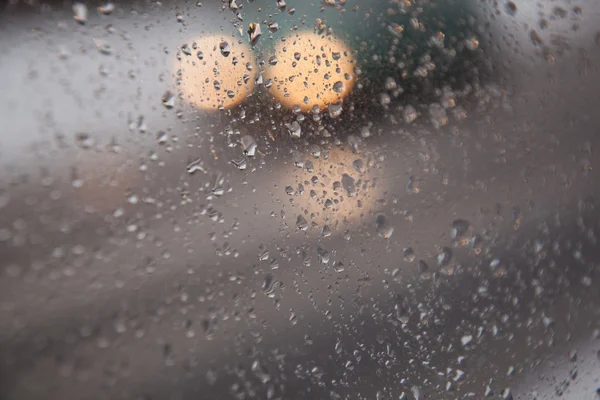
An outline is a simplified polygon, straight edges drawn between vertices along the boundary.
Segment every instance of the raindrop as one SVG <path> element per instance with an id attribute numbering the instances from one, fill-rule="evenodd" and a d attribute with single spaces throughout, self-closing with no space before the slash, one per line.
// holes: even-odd
<path id="1" fill-rule="evenodd" d="M 403 257 L 404 261 L 411 263 L 415 260 L 416 256 L 414 251 L 412 247 L 408 247 L 403 249 Z"/>
<path id="2" fill-rule="evenodd" d="M 448 117 L 445 110 L 441 105 L 437 103 L 432 103 L 429 108 L 430 119 L 435 129 L 438 129 L 444 126 L 448 123 Z"/>
<path id="3" fill-rule="evenodd" d="M 190 48 L 188 44 L 186 43 L 181 46 L 181 50 L 185 55 L 190 56 L 192 53 Z"/>
<path id="4" fill-rule="evenodd" d="M 265 261 L 269 259 L 270 254 L 268 250 L 261 244 L 259 247 L 258 259 L 261 261 Z"/>
<path id="5" fill-rule="evenodd" d="M 271 274 L 266 274 L 262 286 L 262 290 L 268 295 L 274 292 L 274 288 L 275 288 L 277 282 Z"/>
<path id="6" fill-rule="evenodd" d="M 506 11 L 509 15 L 513 16 L 516 14 L 517 10 L 517 5 L 512 1 L 510 1 L 506 3 Z"/>
<path id="7" fill-rule="evenodd" d="M 361 126 L 360 133 L 362 138 L 367 138 L 371 136 L 370 128 L 367 126 L 363 126 L 362 128 Z"/>
<path id="8" fill-rule="evenodd" d="M 422 391 L 419 387 L 415 386 L 414 385 L 411 389 L 412 392 L 415 400 L 424 400 L 424 397 Z"/>
<path id="9" fill-rule="evenodd" d="M 204 169 L 202 159 L 198 159 L 194 161 L 187 165 L 186 170 L 190 175 L 196 173 L 194 172 L 200 171 L 205 173 L 208 172 Z"/>
<path id="10" fill-rule="evenodd" d="M 285 0 L 276 0 L 277 7 L 281 10 L 285 9 L 286 5 L 286 4 Z"/>
<path id="11" fill-rule="evenodd" d="M 233 160 L 230 162 L 240 170 L 245 170 L 247 167 L 247 162 L 245 158 L 241 158 L 239 159 Z"/>
<path id="12" fill-rule="evenodd" d="M 114 3 L 108 2 L 107 3 L 101 6 L 97 7 L 98 12 L 102 14 L 107 15 L 111 14 L 115 9 Z"/>
<path id="13" fill-rule="evenodd" d="M 221 42 L 219 46 L 221 54 L 225 57 L 227 57 L 229 56 L 231 52 L 231 48 L 228 42 L 224 41 L 222 42 Z"/>
<path id="14" fill-rule="evenodd" d="M 113 48 L 107 43 L 103 41 L 94 39 L 95 44 L 97 49 L 101 54 L 106 55 L 111 55 L 113 52 Z"/>
<path id="15" fill-rule="evenodd" d="M 157 142 L 160 144 L 164 144 L 168 140 L 168 136 L 166 132 L 164 131 L 159 131 L 157 134 Z"/>
<path id="16" fill-rule="evenodd" d="M 360 147 L 359 140 L 354 135 L 350 135 L 347 140 L 348 144 L 349 145 L 352 152 L 353 153 L 355 154 L 359 152 L 359 145 Z"/>
<path id="17" fill-rule="evenodd" d="M 329 116 L 332 118 L 336 118 L 340 116 L 343 110 L 342 105 L 341 103 L 333 103 L 335 104 L 330 104 L 328 108 Z"/>
<path id="18" fill-rule="evenodd" d="M 395 80 L 391 77 L 387 77 L 385 82 L 385 86 L 386 90 L 393 90 L 397 89 L 397 84 Z"/>
<path id="19" fill-rule="evenodd" d="M 254 139 L 251 135 L 246 135 L 241 138 L 241 143 L 243 148 L 244 154 L 250 157 L 254 157 L 257 147 L 256 141 Z"/>
<path id="20" fill-rule="evenodd" d="M 403 119 L 405 123 L 409 124 L 415 121 L 417 117 L 417 112 L 415 108 L 411 105 L 407 105 L 404 107 L 403 114 Z"/>
<path id="21" fill-rule="evenodd" d="M 356 159 L 353 163 L 353 167 L 357 172 L 362 173 L 364 172 L 364 163 L 362 159 Z"/>
<path id="22" fill-rule="evenodd" d="M 276 22 L 270 22 L 268 26 L 269 31 L 272 32 L 277 32 L 280 28 L 279 24 Z"/>
<path id="23" fill-rule="evenodd" d="M 437 256 L 436 258 L 439 266 L 444 266 L 448 265 L 452 257 L 452 250 L 445 246 Z"/>
<path id="24" fill-rule="evenodd" d="M 274 55 L 272 56 L 270 56 L 268 60 L 269 65 L 274 66 L 277 64 L 278 60 L 276 56 Z"/>
<path id="25" fill-rule="evenodd" d="M 128 203 L 132 204 L 133 205 L 137 204 L 139 202 L 139 198 L 138 195 L 134 194 L 130 194 L 127 199 Z"/>
<path id="26" fill-rule="evenodd" d="M 175 97 L 170 91 L 166 91 L 163 95 L 161 99 L 162 100 L 162 104 L 168 109 L 174 108 L 175 104 Z"/>
<path id="27" fill-rule="evenodd" d="M 73 17 L 75 21 L 81 24 L 85 24 L 87 20 L 88 12 L 87 6 L 85 4 L 77 2 L 72 5 Z"/>
<path id="28" fill-rule="evenodd" d="M 290 124 L 286 124 L 287 130 L 288 128 L 288 133 L 294 138 L 300 138 L 302 132 L 300 124 L 296 121 L 294 121 Z"/>
<path id="29" fill-rule="evenodd" d="M 382 106 L 386 106 L 390 104 L 391 102 L 391 97 L 386 93 L 381 93 L 380 96 L 380 103 Z"/>
<path id="30" fill-rule="evenodd" d="M 328 251 L 320 247 L 317 250 L 317 257 L 319 262 L 323 264 L 328 264 L 330 260 L 330 255 Z"/>
<path id="31" fill-rule="evenodd" d="M 348 196 L 353 196 L 356 192 L 355 179 L 351 177 L 351 176 L 347 174 L 343 174 L 341 180 L 342 185 L 345 191 Z"/>
<path id="32" fill-rule="evenodd" d="M 510 388 L 506 388 L 502 391 L 501 398 L 504 400 L 513 400 L 513 395 L 512 397 L 511 389 Z"/>
<path id="33" fill-rule="evenodd" d="M 296 223 L 296 227 L 300 230 L 302 231 L 306 231 L 308 228 L 308 223 L 305 218 L 301 215 L 298 215 Z"/>
<path id="34" fill-rule="evenodd" d="M 75 136 L 76 142 L 79 147 L 83 149 L 89 149 L 95 146 L 96 142 L 92 136 L 86 133 L 76 133 Z"/>
<path id="35" fill-rule="evenodd" d="M 472 341 L 473 337 L 472 335 L 465 335 L 461 337 L 461 344 L 464 346 L 466 346 Z"/>
<path id="36" fill-rule="evenodd" d="M 333 86 L 333 91 L 336 93 L 340 94 L 344 92 L 345 90 L 345 85 L 343 81 L 337 81 Z"/>
<path id="37" fill-rule="evenodd" d="M 260 24 L 254 22 L 250 24 L 247 32 L 248 34 L 251 46 L 254 46 L 258 41 L 262 34 L 261 27 L 260 29 Z"/>
<path id="38" fill-rule="evenodd" d="M 379 236 L 383 238 L 388 239 L 392 236 L 394 229 L 394 227 L 390 225 L 385 215 L 383 214 L 379 214 L 376 218 L 376 227 L 377 233 Z"/>
<path id="39" fill-rule="evenodd" d="M 458 219 L 454 221 L 453 221 L 452 225 L 451 234 L 452 239 L 455 240 L 459 239 L 465 234 L 466 234 L 469 228 L 470 224 L 467 220 L 462 219 Z"/>

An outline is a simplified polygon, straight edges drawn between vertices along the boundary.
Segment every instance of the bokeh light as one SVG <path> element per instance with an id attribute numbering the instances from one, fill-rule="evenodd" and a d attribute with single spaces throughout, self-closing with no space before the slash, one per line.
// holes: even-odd
<path id="1" fill-rule="evenodd" d="M 311 31 L 305 31 L 288 36 L 275 46 L 274 51 L 275 59 L 268 63 L 265 73 L 265 78 L 273 80 L 269 92 L 284 106 L 290 109 L 299 108 L 304 112 L 312 111 L 316 106 L 321 110 L 327 109 L 328 105 L 338 103 L 350 93 L 355 83 L 355 76 L 354 72 L 355 64 L 351 48 L 341 40 L 331 35 L 320 35 Z"/>
<path id="2" fill-rule="evenodd" d="M 215 35 L 211 35 L 196 38 L 182 45 L 178 65 L 178 83 L 184 100 L 198 108 L 205 110 L 227 109 L 240 104 L 254 89 L 257 71 L 254 57 L 250 48 L 246 45 L 231 37 Z"/>

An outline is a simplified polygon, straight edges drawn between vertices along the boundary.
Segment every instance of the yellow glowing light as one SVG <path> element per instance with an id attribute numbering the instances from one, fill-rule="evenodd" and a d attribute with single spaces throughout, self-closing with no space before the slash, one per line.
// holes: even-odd
<path id="1" fill-rule="evenodd" d="M 201 37 L 191 41 L 182 46 L 180 54 L 179 67 L 179 87 L 184 100 L 201 109 L 212 110 L 220 108 L 231 108 L 242 102 L 254 90 L 257 69 L 251 49 L 246 45 L 231 37 L 214 35 Z"/>
<path id="2" fill-rule="evenodd" d="M 338 103 L 350 93 L 355 81 L 354 69 L 355 65 L 351 49 L 343 41 L 332 36 L 320 35 L 310 31 L 293 34 L 276 45 L 274 51 L 277 61 L 268 63 L 264 78 L 273 80 L 269 91 L 286 108 L 293 109 L 297 106 L 304 112 L 311 111 L 315 106 L 322 110 L 326 109 L 329 104 Z"/>
<path id="3" fill-rule="evenodd" d="M 329 148 L 327 159 L 322 155 L 318 158 L 306 155 L 299 157 L 305 161 L 302 169 L 294 165 L 282 175 L 285 179 L 285 186 L 289 185 L 294 191 L 292 195 L 291 202 L 309 222 L 317 223 L 321 227 L 325 224 L 332 228 L 359 221 L 370 214 L 376 207 L 377 200 L 382 197 L 383 186 L 376 185 L 372 177 L 372 166 L 368 156 L 353 153 L 347 149 L 343 150 L 337 147 Z M 296 179 L 294 184 L 290 185 L 290 176 Z M 308 169 L 307 164 L 309 160 L 312 165 Z M 297 190 L 301 186 L 304 190 Z"/>

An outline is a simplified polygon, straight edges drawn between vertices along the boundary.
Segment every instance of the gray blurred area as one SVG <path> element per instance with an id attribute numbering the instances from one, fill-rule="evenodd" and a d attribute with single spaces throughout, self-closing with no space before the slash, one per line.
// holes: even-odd
<path id="1" fill-rule="evenodd" d="M 72 3 L 8 2 L 0 17 L 0 399 L 538 399 L 597 399 L 600 386 L 600 309 L 597 193 L 600 66 L 600 5 L 591 0 L 525 2 L 383 1 L 286 2 L 237 0 L 238 8 L 221 1 L 116 3 L 110 13 L 89 2 L 84 25 L 74 21 Z M 259 59 L 284 35 L 299 29 L 314 29 L 316 17 L 355 47 L 362 71 L 340 118 L 305 116 L 300 139 L 290 137 L 287 126 L 299 116 L 280 107 L 260 84 L 238 108 L 213 112 L 197 111 L 180 96 L 176 81 L 181 46 L 196 37 L 220 31 L 247 43 L 248 23 L 278 21 L 282 30 L 269 34 L 266 28 L 254 51 Z M 425 41 L 422 48 L 460 49 L 457 58 L 434 58 L 437 68 L 428 79 L 406 78 L 406 91 L 383 104 L 386 78 L 403 79 L 388 51 L 392 24 L 403 24 L 406 42 L 437 36 L 438 27 L 453 26 L 443 45 Z M 254 157 L 245 156 L 240 141 L 250 134 L 258 147 Z M 455 10 L 464 10 L 465 25 L 452 25 Z M 408 104 L 414 107 L 417 120 L 407 123 Z M 174 107 L 163 105 L 166 92 L 175 96 Z M 421 22 L 410 36 L 411 17 Z M 346 175 L 356 188 L 348 191 Z"/>

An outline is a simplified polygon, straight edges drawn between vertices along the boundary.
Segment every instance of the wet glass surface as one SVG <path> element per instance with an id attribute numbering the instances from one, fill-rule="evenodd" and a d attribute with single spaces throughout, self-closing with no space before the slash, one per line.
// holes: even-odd
<path id="1" fill-rule="evenodd" d="M 595 210 L 600 80 L 600 5 L 593 0 L 520 1 L 422 0 L 287 0 L 76 2 L 12 0 L 0 7 L 0 396 L 9 399 L 483 399 L 599 399 L 600 349 L 598 215 Z"/>

